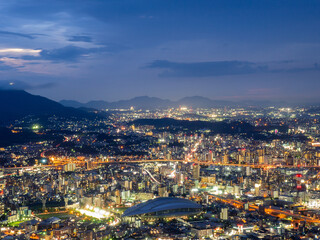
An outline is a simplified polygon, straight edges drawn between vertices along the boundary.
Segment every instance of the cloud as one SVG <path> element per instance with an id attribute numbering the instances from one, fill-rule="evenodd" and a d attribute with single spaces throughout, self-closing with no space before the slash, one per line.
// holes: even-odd
<path id="1" fill-rule="evenodd" d="M 165 70 L 158 75 L 161 77 L 212 77 L 232 75 L 254 74 L 261 73 L 268 73 L 291 72 L 299 72 L 316 70 L 320 70 L 320 69 L 316 63 L 313 67 L 293 67 L 289 68 L 281 66 L 277 68 L 274 63 L 270 64 L 266 63 L 265 64 L 243 61 L 224 61 L 202 62 L 193 62 L 189 63 L 173 62 L 165 60 L 156 60 L 145 66 L 148 68 L 161 69 Z"/>
<path id="2" fill-rule="evenodd" d="M 89 36 L 79 35 L 75 35 L 77 36 L 71 36 L 68 40 L 68 41 L 75 42 L 92 42 L 92 38 Z"/>
<path id="3" fill-rule="evenodd" d="M 51 88 L 55 86 L 56 86 L 56 84 L 52 82 L 42 84 L 32 85 L 24 81 L 16 80 L 1 80 L 0 83 L 0 90 L 31 90 L 40 89 Z"/>
<path id="4" fill-rule="evenodd" d="M 14 32 L 6 31 L 0 31 L 0 36 L 3 35 L 1 36 L 5 36 L 20 37 L 30 39 L 34 39 L 35 37 L 33 36 L 37 34 L 26 34 Z"/>
<path id="5" fill-rule="evenodd" d="M 76 61 L 81 57 L 85 55 L 96 51 L 96 49 L 93 49 L 95 50 L 80 47 L 72 46 L 66 46 L 66 47 L 49 50 L 42 50 L 40 54 L 40 58 L 44 60 L 59 61 L 68 61 L 72 62 Z"/>
<path id="6" fill-rule="evenodd" d="M 104 48 L 84 48 L 71 45 L 60 48 L 58 48 L 49 50 L 45 49 L 40 51 L 38 56 L 24 56 L 23 58 L 26 60 L 48 60 L 54 62 L 75 62 L 79 61 L 82 57 L 85 57 L 92 53 L 95 53 L 100 51 L 104 51 Z"/>
<path id="7" fill-rule="evenodd" d="M 204 62 L 182 63 L 166 61 L 167 60 L 157 60 L 146 66 L 149 68 L 166 69 L 159 76 L 166 77 L 201 77 L 218 76 L 231 75 L 248 74 L 260 72 L 264 72 L 268 71 L 268 67 L 264 65 L 258 65 L 254 63 L 241 61 L 226 61 Z"/>
<path id="8" fill-rule="evenodd" d="M 6 71 L 14 69 L 13 67 L 9 66 L 6 64 L 5 63 L 5 62 L 0 60 L 0 71 Z"/>
<path id="9" fill-rule="evenodd" d="M 15 70 L 19 68 L 21 68 L 21 66 L 20 65 L 16 65 L 16 66 L 9 63 L 8 62 L 8 58 L 0 58 L 0 72 L 3 71 L 8 71 Z"/>
<path id="10" fill-rule="evenodd" d="M 57 63 L 78 63 L 82 59 L 86 58 L 91 57 L 95 54 L 104 53 L 111 53 L 115 52 L 120 51 L 119 46 L 115 45 L 101 46 L 93 47 L 89 47 L 85 48 L 72 45 L 68 45 L 60 48 L 48 49 L 35 49 L 13 48 L 0 48 L 0 70 L 7 70 L 19 68 L 22 68 L 28 65 L 42 64 L 46 64 L 46 62 Z M 28 68 L 24 68 L 25 70 Z M 76 65 L 73 66 L 76 67 Z"/>
<path id="11" fill-rule="evenodd" d="M 32 49 L 16 48 L 3 48 L 1 49 L 0 50 L 0 55 L 32 55 L 37 56 L 42 51 L 38 49 Z"/>

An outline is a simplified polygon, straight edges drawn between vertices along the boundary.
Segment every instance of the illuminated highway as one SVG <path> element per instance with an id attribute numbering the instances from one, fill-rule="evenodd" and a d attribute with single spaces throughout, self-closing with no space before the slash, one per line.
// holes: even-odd
<path id="1" fill-rule="evenodd" d="M 160 184 L 160 182 L 154 178 L 152 174 L 146 169 L 144 167 L 143 171 L 144 171 L 149 175 L 152 180 L 158 184 Z"/>
<path id="2" fill-rule="evenodd" d="M 265 208 L 265 213 L 272 216 L 277 217 L 284 219 L 285 218 L 292 217 L 292 221 L 305 221 L 309 223 L 315 223 L 320 224 L 320 219 L 313 218 L 298 214 L 293 213 L 289 211 L 282 210 L 271 208 Z M 229 199 L 214 195 L 208 195 L 215 199 L 222 202 L 232 205 L 237 208 L 240 209 L 244 208 L 245 203 L 241 201 L 232 199 Z M 258 206 L 254 204 L 249 204 L 249 211 L 254 211 L 259 209 L 259 206 Z"/>
<path id="3" fill-rule="evenodd" d="M 207 166 L 223 166 L 240 167 L 263 168 L 263 169 L 286 168 L 320 168 L 320 166 L 302 166 L 282 165 L 260 164 L 246 164 L 226 163 L 208 162 L 193 160 L 194 161 L 189 161 L 178 159 L 139 159 L 137 160 L 120 160 L 98 161 L 92 161 L 92 163 L 97 165 L 110 164 L 133 164 L 138 163 L 136 164 L 144 163 L 171 162 L 194 163 Z M 85 161 L 77 160 L 73 159 L 68 160 L 67 158 L 62 160 L 55 160 L 53 165 L 48 165 L 27 166 L 17 167 L 4 168 L 9 170 L 20 169 L 24 169 L 45 168 L 51 168 L 60 167 L 68 163 L 75 163 L 80 166 L 84 165 Z"/>

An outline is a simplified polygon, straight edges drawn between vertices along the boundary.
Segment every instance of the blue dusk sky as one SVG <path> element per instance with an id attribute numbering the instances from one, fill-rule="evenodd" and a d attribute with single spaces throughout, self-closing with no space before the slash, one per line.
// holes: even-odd
<path id="1" fill-rule="evenodd" d="M 243 100 L 272 100 L 294 102 L 305 102 L 320 101 L 320 1 L 315 0 L 168 0 L 10 0 L 0 2 L 0 89 L 25 89 L 31 93 L 45 96 L 55 100 L 70 99 L 84 102 L 90 100 L 103 100 L 112 101 L 146 95 L 174 100 L 187 96 L 201 96 L 217 99 L 238 101 Z"/>

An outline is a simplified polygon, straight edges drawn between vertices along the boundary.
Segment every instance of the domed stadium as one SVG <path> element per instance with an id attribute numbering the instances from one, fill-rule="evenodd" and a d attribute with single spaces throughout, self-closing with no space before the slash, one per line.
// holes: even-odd
<path id="1" fill-rule="evenodd" d="M 197 214 L 202 210 L 202 206 L 192 201 L 185 199 L 181 198 L 163 197 L 153 199 L 136 205 L 128 209 L 123 213 L 122 217 L 129 217 L 160 218 L 180 216 L 185 216 Z"/>

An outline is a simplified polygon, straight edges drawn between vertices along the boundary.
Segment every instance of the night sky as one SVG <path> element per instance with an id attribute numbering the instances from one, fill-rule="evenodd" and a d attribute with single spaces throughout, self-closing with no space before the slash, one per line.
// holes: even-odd
<path id="1" fill-rule="evenodd" d="M 112 101 L 146 95 L 174 100 L 187 96 L 204 96 L 212 99 L 235 100 L 282 100 L 290 102 L 320 101 L 320 0 L 254 0 L 250 1 L 230 0 L 129 0 L 8 0 L 0 2 L 0 88 L 11 89 L 25 89 L 31 93 L 45 96 L 55 100 L 68 99 L 78 100 L 84 102 L 90 100 L 103 100 Z"/>

